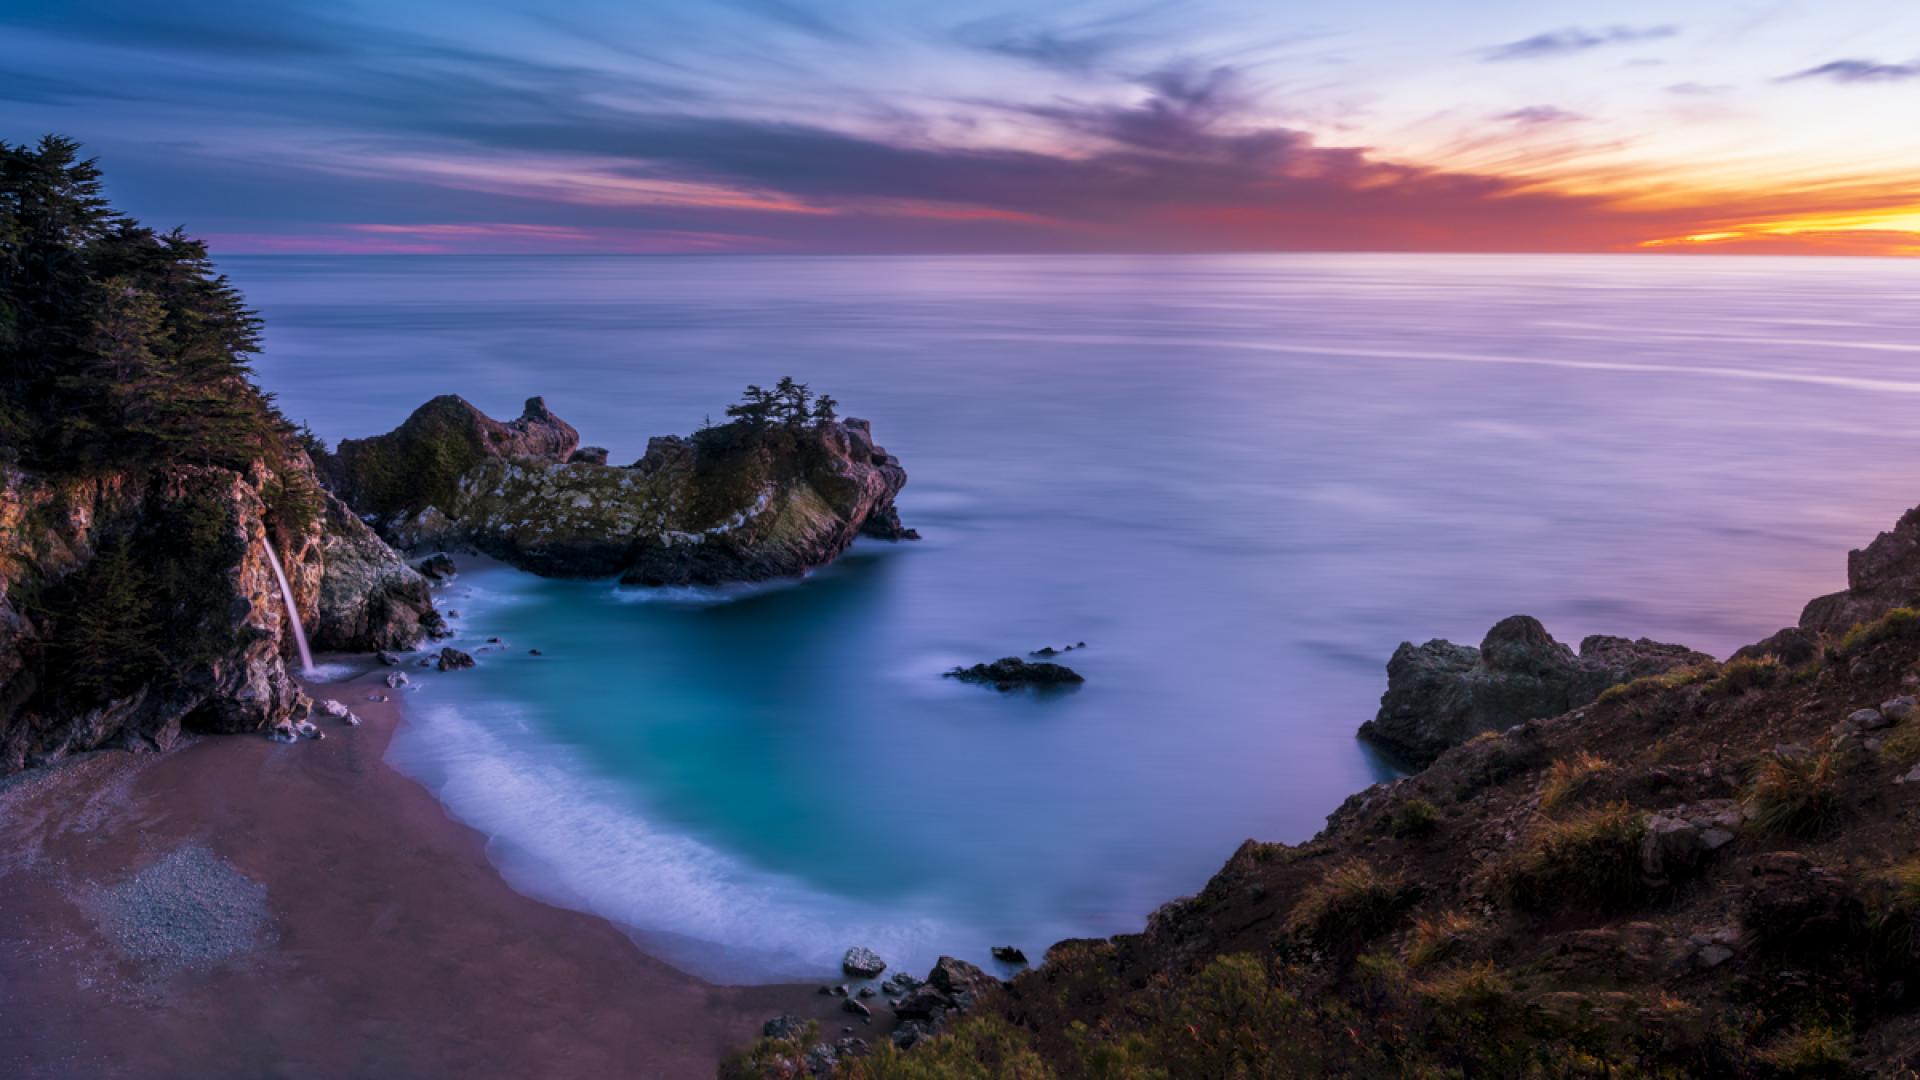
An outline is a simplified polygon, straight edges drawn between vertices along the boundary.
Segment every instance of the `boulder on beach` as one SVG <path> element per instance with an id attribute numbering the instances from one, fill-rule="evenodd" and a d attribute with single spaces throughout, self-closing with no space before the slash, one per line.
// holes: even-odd
<path id="1" fill-rule="evenodd" d="M 849 976 L 868 978 L 876 977 L 886 970 L 887 964 L 879 955 L 869 948 L 857 946 L 847 950 L 842 962 L 842 970 Z"/>
<path id="2" fill-rule="evenodd" d="M 1015 657 L 1006 657 L 993 662 L 977 664 L 967 668 L 955 668 L 945 673 L 945 677 L 976 684 L 991 685 L 1000 690 L 1007 691 L 1024 687 L 1047 688 L 1060 688 L 1084 683 L 1084 678 L 1070 668 L 1051 662 L 1031 662 Z"/>
<path id="3" fill-rule="evenodd" d="M 1583 640 L 1578 654 L 1553 638 L 1537 619 L 1517 614 L 1493 626 L 1478 649 L 1437 639 L 1422 645 L 1403 643 L 1388 662 L 1388 685 L 1376 717 L 1361 726 L 1360 734 L 1413 764 L 1423 765 L 1481 732 L 1502 730 L 1528 720 L 1554 716 L 1589 703 L 1611 686 L 1679 668 L 1713 662 L 1711 657 L 1679 645 L 1598 635 Z"/>

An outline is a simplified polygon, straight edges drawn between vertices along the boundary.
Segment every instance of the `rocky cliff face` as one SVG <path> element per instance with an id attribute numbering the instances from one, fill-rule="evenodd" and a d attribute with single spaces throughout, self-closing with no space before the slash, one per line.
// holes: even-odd
<path id="1" fill-rule="evenodd" d="M 354 650 L 409 646 L 437 622 L 423 581 L 372 533 L 318 489 L 305 456 L 295 454 L 279 473 L 261 461 L 245 472 L 180 464 L 153 471 L 58 479 L 12 469 L 0 471 L 0 774 L 102 746 L 166 749 L 186 730 L 229 732 L 264 730 L 307 704 L 283 660 L 294 653 L 290 624 L 264 545 L 273 544 L 317 647 Z"/>
<path id="2" fill-rule="evenodd" d="M 1817 598 L 1807 604 L 1799 621 L 1800 628 L 1817 633 L 1839 634 L 1860 623 L 1871 622 L 1897 607 L 1920 606 L 1920 507 L 1903 514 L 1892 530 L 1881 533 L 1863 549 L 1849 551 L 1847 563 L 1848 589 Z"/>
<path id="3" fill-rule="evenodd" d="M 1583 640 L 1578 654 L 1553 638 L 1536 619 L 1515 615 L 1492 627 L 1478 649 L 1437 639 L 1418 646 L 1404 642 L 1388 663 L 1388 685 L 1376 717 L 1362 726 L 1359 734 L 1385 746 L 1413 764 L 1424 764 L 1481 732 L 1502 730 L 1525 721 L 1559 714 L 1591 702 L 1611 686 L 1682 667 L 1711 663 L 1713 658 L 1678 645 L 1598 635 Z"/>
<path id="4" fill-rule="evenodd" d="M 853 419 L 754 429 L 737 423 L 689 437 L 655 437 L 640 460 L 626 467 L 606 465 L 603 453 L 576 453 L 578 435 L 533 398 L 520 420 L 501 425 L 457 397 L 432 400 L 389 435 L 344 442 L 329 468 L 336 489 L 390 541 L 408 549 L 473 549 L 537 573 L 559 576 L 618 576 L 632 585 L 697 584 L 760 580 L 803 573 L 835 559 L 860 533 L 910 539 L 892 504 L 907 478 L 897 459 L 874 444 L 867 422 Z"/>

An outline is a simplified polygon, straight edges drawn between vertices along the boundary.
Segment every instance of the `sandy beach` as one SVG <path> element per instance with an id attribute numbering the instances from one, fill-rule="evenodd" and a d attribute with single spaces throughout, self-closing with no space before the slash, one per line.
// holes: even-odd
<path id="1" fill-rule="evenodd" d="M 0 783 L 0 1074 L 12 1077 L 704 1077 L 778 1012 L 817 1016 L 830 1037 L 851 1019 L 811 986 L 735 988 L 708 985 L 642 953 L 622 930 L 596 917 L 555 908 L 512 891 L 488 862 L 483 836 L 448 817 L 433 795 L 383 762 L 401 715 L 398 702 L 378 703 L 381 672 L 311 688 L 316 697 L 347 701 L 365 724 L 358 727 L 315 713 L 326 738 L 284 745 L 256 736 L 206 737 L 166 755 L 97 752 Z"/>

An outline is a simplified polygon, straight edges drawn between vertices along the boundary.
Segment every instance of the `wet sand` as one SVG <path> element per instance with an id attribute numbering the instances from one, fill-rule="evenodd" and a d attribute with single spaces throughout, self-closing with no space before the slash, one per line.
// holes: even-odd
<path id="1" fill-rule="evenodd" d="M 555 908 L 512 891 L 487 861 L 484 837 L 448 817 L 432 794 L 383 763 L 400 708 L 367 700 L 385 689 L 375 671 L 353 681 L 312 687 L 315 697 L 345 701 L 365 722 L 358 728 L 315 712 L 326 739 L 283 746 L 258 736 L 208 737 L 163 756 L 102 752 L 7 780 L 0 792 L 0 1077 L 711 1077 L 720 1058 L 755 1037 L 763 1020 L 782 1012 L 817 1017 L 830 1038 L 851 1018 L 810 986 L 714 987 L 647 956 L 620 929 L 596 917 Z"/>

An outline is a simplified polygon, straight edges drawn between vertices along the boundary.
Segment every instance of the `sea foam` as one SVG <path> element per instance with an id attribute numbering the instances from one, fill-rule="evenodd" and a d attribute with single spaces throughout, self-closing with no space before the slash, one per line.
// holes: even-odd
<path id="1" fill-rule="evenodd" d="M 558 906 L 593 913 L 631 930 L 648 950 L 703 978 L 736 983 L 838 978 L 838 959 L 852 944 L 868 945 L 899 965 L 927 963 L 955 934 L 934 918 L 897 918 L 860 899 L 831 895 L 800 881 L 754 867 L 650 820 L 630 790 L 601 778 L 569 748 L 542 743 L 514 707 L 499 704 L 425 705 L 412 709 L 389 754 L 393 765 L 429 786 L 455 816 L 489 836 L 489 855 L 515 889 Z M 900 910 L 924 910 L 924 905 L 908 902 Z"/>

